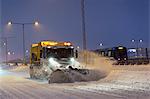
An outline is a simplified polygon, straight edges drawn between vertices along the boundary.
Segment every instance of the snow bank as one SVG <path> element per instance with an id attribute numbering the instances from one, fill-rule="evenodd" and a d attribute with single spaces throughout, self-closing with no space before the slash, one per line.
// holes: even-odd
<path id="1" fill-rule="evenodd" d="M 12 68 L 8 71 L 15 72 L 28 72 L 29 71 L 29 67 L 27 66 L 13 66 L 13 68 Z"/>
<path id="2" fill-rule="evenodd" d="M 78 70 L 58 70 L 54 72 L 53 72 L 50 77 L 49 79 L 49 83 L 67 83 L 80 82 L 95 81 L 96 81 L 105 77 L 106 75 L 105 73 L 95 70 L 80 70 L 82 71 Z"/>
<path id="3" fill-rule="evenodd" d="M 111 95 L 119 97 L 122 97 L 126 99 L 150 99 L 150 65 L 145 66 L 147 65 L 140 66 L 136 65 L 137 66 L 131 66 L 133 67 L 128 66 L 124 66 L 118 67 L 120 66 L 113 67 L 113 69 L 109 74 L 108 76 L 103 79 L 96 82 L 87 83 L 83 85 L 74 85 L 73 90 L 75 89 L 77 90 L 88 91 L 96 93 L 105 94 Z"/>

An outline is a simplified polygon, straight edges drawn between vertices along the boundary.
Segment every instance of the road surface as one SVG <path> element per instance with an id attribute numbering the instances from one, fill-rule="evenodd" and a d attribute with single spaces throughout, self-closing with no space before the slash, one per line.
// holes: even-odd
<path id="1" fill-rule="evenodd" d="M 16 73 L 7 71 L 2 71 L 1 69 L 0 80 L 0 99 L 61 99 L 94 99 L 99 99 L 99 97 L 107 97 L 107 99 L 112 99 L 112 96 L 110 95 L 106 96 L 105 94 L 99 94 L 92 92 L 88 91 L 76 90 L 74 88 L 68 89 L 73 85 L 68 85 L 67 87 L 63 87 L 67 85 L 68 84 L 59 84 L 57 87 L 57 84 L 54 84 L 50 85 L 44 82 L 44 83 L 39 82 L 41 81 L 35 81 L 31 80 L 27 77 L 23 76 L 21 77 L 18 72 L 18 76 Z M 116 97 L 113 98 L 116 99 Z"/>
<path id="2" fill-rule="evenodd" d="M 34 80 L 29 79 L 29 76 L 27 72 L 22 72 L 6 70 L 1 69 L 0 72 L 0 99 L 150 99 L 150 76 L 149 78 L 150 72 L 148 71 L 137 71 L 139 72 L 134 71 L 120 70 L 116 70 L 112 71 L 108 77 L 102 80 L 94 82 L 85 83 L 81 82 L 69 84 L 47 84 L 47 82 Z M 138 77 L 140 76 L 142 80 L 138 81 Z M 145 77 L 147 76 L 146 81 L 142 78 Z M 133 81 L 129 81 L 129 79 L 131 80 Z M 129 75 L 132 74 L 133 76 Z"/>

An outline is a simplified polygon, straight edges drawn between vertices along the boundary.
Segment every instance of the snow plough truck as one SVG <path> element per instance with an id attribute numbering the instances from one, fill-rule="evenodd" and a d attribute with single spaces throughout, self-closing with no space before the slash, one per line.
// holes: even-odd
<path id="1" fill-rule="evenodd" d="M 32 79 L 44 79 L 48 80 L 49 83 L 65 83 L 79 81 L 89 81 L 90 72 L 88 69 L 83 69 L 83 68 L 77 60 L 78 56 L 78 51 L 74 49 L 74 47 L 71 42 L 66 42 L 48 41 L 41 41 L 41 42 L 34 44 L 31 45 L 30 58 L 30 71 L 29 71 L 31 80 Z M 90 79 L 90 80 L 94 80 L 92 79 L 94 78 Z"/>

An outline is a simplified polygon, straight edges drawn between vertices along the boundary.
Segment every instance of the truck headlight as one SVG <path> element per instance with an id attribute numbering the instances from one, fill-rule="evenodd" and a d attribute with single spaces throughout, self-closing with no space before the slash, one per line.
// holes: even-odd
<path id="1" fill-rule="evenodd" d="M 73 62 L 76 60 L 74 58 L 70 58 L 70 61 Z"/>
<path id="2" fill-rule="evenodd" d="M 54 58 L 49 58 L 49 62 L 51 62 L 55 61 Z"/>
<path id="3" fill-rule="evenodd" d="M 60 64 L 53 58 L 49 58 L 49 63 L 53 65 L 54 66 L 60 66 Z"/>

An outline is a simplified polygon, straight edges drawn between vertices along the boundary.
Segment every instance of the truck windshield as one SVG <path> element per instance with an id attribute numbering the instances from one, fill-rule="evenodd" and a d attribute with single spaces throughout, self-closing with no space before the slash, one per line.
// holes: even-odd
<path id="1" fill-rule="evenodd" d="M 74 56 L 74 54 L 73 49 L 69 48 L 56 48 L 58 49 L 47 48 L 46 52 L 47 54 L 47 59 L 49 57 L 62 58 L 69 58 Z"/>

